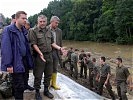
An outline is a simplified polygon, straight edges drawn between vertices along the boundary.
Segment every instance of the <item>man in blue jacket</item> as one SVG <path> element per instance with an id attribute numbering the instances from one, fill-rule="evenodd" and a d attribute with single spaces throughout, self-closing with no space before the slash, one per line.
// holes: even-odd
<path id="1" fill-rule="evenodd" d="M 24 27 L 25 24 L 27 19 L 27 14 L 23 11 L 18 11 L 15 16 L 16 20 L 16 22 L 15 23 L 8 26 L 4 28 L 2 35 L 1 52 L 1 58 L 2 56 L 1 63 L 1 69 L 2 71 L 6 71 L 12 74 L 12 78 L 13 78 L 12 82 L 13 88 L 13 94 L 16 100 L 17 99 L 21 100 L 23 99 L 24 87 L 24 82 L 25 68 L 28 67 L 32 68 L 33 66 L 32 58 L 30 52 L 28 41 L 25 35 L 26 33 L 27 35 L 27 31 Z"/>

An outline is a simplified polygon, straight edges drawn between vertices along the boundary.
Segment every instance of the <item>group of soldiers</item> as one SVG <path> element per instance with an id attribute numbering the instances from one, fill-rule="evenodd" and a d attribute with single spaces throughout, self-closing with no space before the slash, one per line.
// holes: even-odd
<path id="1" fill-rule="evenodd" d="M 73 75 L 77 80 L 78 78 L 78 64 L 80 69 L 79 68 L 80 73 L 79 77 L 87 79 L 87 71 L 89 68 L 89 81 L 90 89 L 94 91 L 100 95 L 104 94 L 103 93 L 103 87 L 106 87 L 107 91 L 108 91 L 110 96 L 111 96 L 112 100 L 115 100 L 116 98 L 114 92 L 112 91 L 112 87 L 110 83 L 111 71 L 110 65 L 106 63 L 106 58 L 104 56 L 100 57 L 98 64 L 96 61 L 96 58 L 92 58 L 90 52 L 86 52 L 83 50 L 82 49 L 80 55 L 78 49 L 73 50 L 73 48 L 71 47 L 67 54 L 67 58 L 63 63 L 63 67 L 66 68 L 65 64 L 68 62 L 69 62 L 70 66 L 70 74 L 73 78 Z M 125 67 L 122 63 L 122 58 L 118 57 L 117 59 L 116 57 L 116 66 L 117 64 L 116 71 L 116 78 L 115 78 L 117 85 L 117 90 L 119 98 L 119 100 L 126 100 L 128 99 L 126 95 L 127 89 L 127 79 L 130 87 L 132 83 L 131 75 L 130 74 L 127 67 Z M 83 74 L 84 71 L 84 76 Z"/>

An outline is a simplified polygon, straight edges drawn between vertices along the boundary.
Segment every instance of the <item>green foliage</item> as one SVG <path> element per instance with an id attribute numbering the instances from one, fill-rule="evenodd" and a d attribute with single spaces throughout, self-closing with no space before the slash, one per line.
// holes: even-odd
<path id="1" fill-rule="evenodd" d="M 115 12 L 116 16 L 114 21 L 115 29 L 116 34 L 120 37 L 123 37 L 127 42 L 130 41 L 133 35 L 133 8 L 132 3 L 133 5 L 133 0 L 117 0 L 117 4 Z"/>
<path id="2" fill-rule="evenodd" d="M 45 8 L 39 13 L 29 17 L 29 21 L 33 27 L 36 23 L 37 17 L 39 14 L 43 14 L 47 16 L 49 21 L 51 17 L 51 16 L 55 15 L 59 17 L 61 20 L 60 26 L 58 26 L 62 29 L 63 33 L 63 39 L 71 40 L 86 41 L 108 42 L 115 42 L 119 44 L 133 44 L 133 8 L 132 3 L 133 5 L 133 0 L 55 0 L 50 2 L 47 8 Z"/>
<path id="3" fill-rule="evenodd" d="M 9 24 L 10 26 L 11 20 L 10 18 L 6 18 L 5 21 L 5 22 L 8 26 Z"/>
<path id="4" fill-rule="evenodd" d="M 114 10 L 109 10 L 105 12 L 99 17 L 100 18 L 96 21 L 98 21 L 96 25 L 95 23 L 95 28 L 97 28 L 97 30 L 94 29 L 96 33 L 96 41 L 110 42 L 114 42 L 116 37 L 116 33 L 115 35 L 114 32 L 115 34 L 113 21 L 114 19 Z"/>

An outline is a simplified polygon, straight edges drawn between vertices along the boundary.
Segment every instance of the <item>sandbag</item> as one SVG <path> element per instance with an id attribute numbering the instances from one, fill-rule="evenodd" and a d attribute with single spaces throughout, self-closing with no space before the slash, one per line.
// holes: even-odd
<path id="1" fill-rule="evenodd" d="M 7 98 L 12 97 L 12 82 L 11 84 L 12 79 L 10 74 L 6 72 L 0 72 L 0 94 L 1 94 L 3 98 Z"/>

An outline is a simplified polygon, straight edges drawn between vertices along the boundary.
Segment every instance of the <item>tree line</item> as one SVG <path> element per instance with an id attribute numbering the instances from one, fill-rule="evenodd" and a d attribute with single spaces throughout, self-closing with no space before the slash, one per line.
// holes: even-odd
<path id="1" fill-rule="evenodd" d="M 66 40 L 86 41 L 108 42 L 111 42 L 121 44 L 133 44 L 133 8 L 132 3 L 133 5 L 133 0 L 54 0 L 49 3 L 47 8 L 45 8 L 39 12 L 39 13 L 29 17 L 28 19 L 30 22 L 32 27 L 36 24 L 37 18 L 38 15 L 43 14 L 47 16 L 49 21 L 51 17 L 51 16 L 55 15 L 59 17 L 61 20 L 60 26 L 58 26 L 62 29 L 63 33 L 63 39 Z"/>

